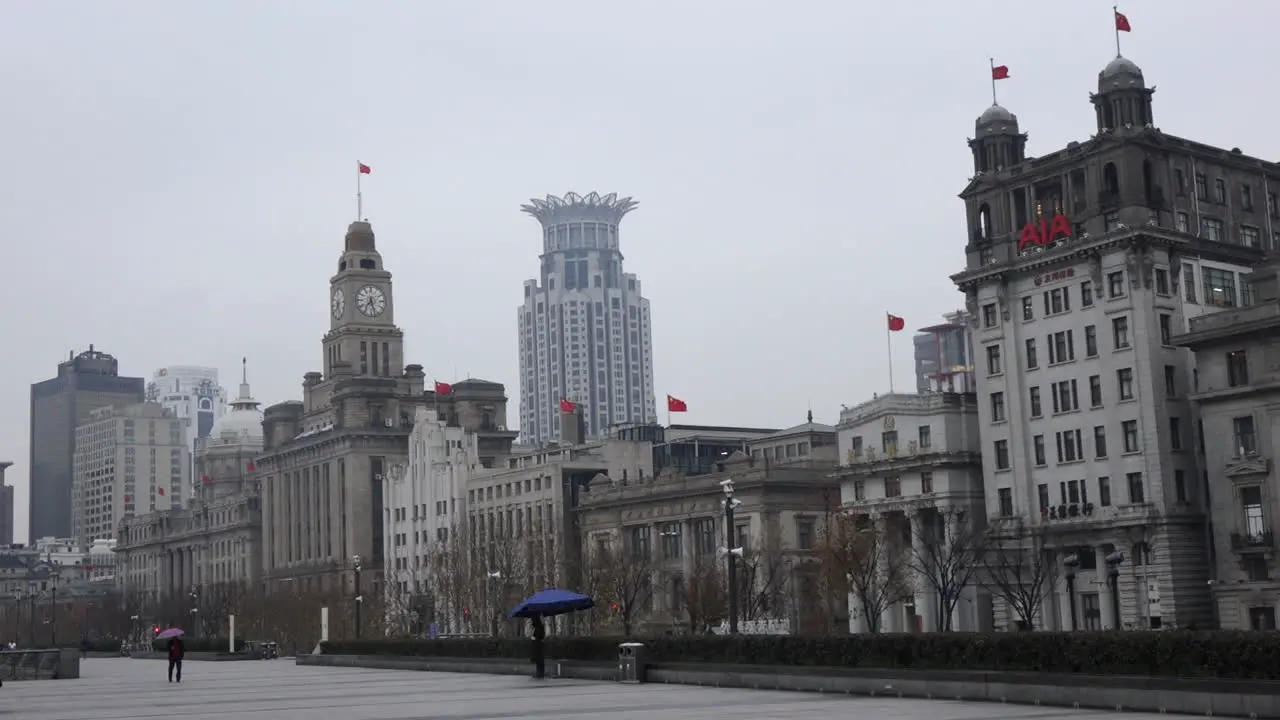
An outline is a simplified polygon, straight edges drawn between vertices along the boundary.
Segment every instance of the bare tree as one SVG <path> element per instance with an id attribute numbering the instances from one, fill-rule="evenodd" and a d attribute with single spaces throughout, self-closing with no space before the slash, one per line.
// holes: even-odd
<path id="1" fill-rule="evenodd" d="M 1003 601 L 1011 614 L 1015 615 L 1019 629 L 1032 630 L 1040 614 L 1047 593 L 1055 583 L 1056 573 L 1052 550 L 1048 547 L 1044 528 L 1040 526 L 1028 526 L 1019 519 L 997 523 L 991 527 L 986 565 L 989 587 L 992 594 Z"/>
<path id="2" fill-rule="evenodd" d="M 973 582 L 986 556 L 990 539 L 981 519 L 959 507 L 948 507 L 925 512 L 921 515 L 912 531 L 920 534 L 918 541 L 912 543 L 908 553 L 908 562 L 916 577 L 937 596 L 934 606 L 936 627 L 939 631 L 951 631 L 953 627 L 953 615 L 962 591 Z"/>
<path id="3" fill-rule="evenodd" d="M 793 563 L 777 544 L 770 544 L 762 548 L 747 549 L 738 561 L 736 570 L 738 590 L 738 615 L 740 620 L 754 620 L 781 617 L 789 610 L 786 602 L 794 569 Z"/>
<path id="4" fill-rule="evenodd" d="M 449 634 L 467 633 L 472 631 L 469 625 L 470 617 L 470 608 L 474 604 L 471 555 L 457 528 L 452 528 L 448 538 L 437 542 L 428 554 L 428 584 L 433 587 L 437 600 L 435 621 L 440 623 L 443 632 Z"/>
<path id="5" fill-rule="evenodd" d="M 893 537 L 882 518 L 850 513 L 844 513 L 832 519 L 821 539 L 818 553 L 830 579 L 844 578 L 847 583 L 847 590 L 859 603 L 861 612 L 866 616 L 868 631 L 879 632 L 882 614 L 892 606 L 912 596 L 909 568 L 900 542 Z"/>
<path id="6" fill-rule="evenodd" d="M 689 624 L 691 632 L 699 632 L 704 630 L 727 616 L 727 587 L 722 562 L 703 554 L 695 555 L 691 574 L 684 581 L 681 600 L 688 615 Z"/>
<path id="7" fill-rule="evenodd" d="M 621 620 L 624 634 L 630 635 L 639 613 L 651 606 L 654 588 L 653 577 L 656 569 L 651 554 L 640 552 L 621 553 L 606 545 L 594 549 L 589 562 L 598 578 L 604 597 L 611 607 L 616 605 L 618 615 Z"/>

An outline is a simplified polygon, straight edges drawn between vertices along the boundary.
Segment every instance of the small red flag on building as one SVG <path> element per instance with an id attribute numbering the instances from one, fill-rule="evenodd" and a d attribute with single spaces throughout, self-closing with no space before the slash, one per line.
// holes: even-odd
<path id="1" fill-rule="evenodd" d="M 438 395 L 447 395 L 452 393 L 452 384 L 437 381 L 434 383 L 435 387 L 435 393 Z"/>
<path id="2" fill-rule="evenodd" d="M 1009 67 L 1004 65 L 992 67 L 992 79 L 997 80 L 1008 79 L 1010 76 Z"/>
<path id="3" fill-rule="evenodd" d="M 572 413 L 576 411 L 577 404 L 567 399 L 560 399 L 560 411 L 566 413 Z"/>
<path id="4" fill-rule="evenodd" d="M 688 412 L 687 402 L 668 394 L 667 399 L 668 412 Z"/>
<path id="5" fill-rule="evenodd" d="M 256 469 L 256 464 L 251 460 L 247 463 L 246 470 L 248 472 L 254 472 Z"/>
<path id="6" fill-rule="evenodd" d="M 1115 27 L 1118 32 L 1131 32 L 1131 25 L 1126 15 L 1117 10 L 1114 11 L 1115 19 Z"/>
<path id="7" fill-rule="evenodd" d="M 362 163 L 358 162 L 358 170 L 359 174 L 371 174 L 371 170 L 370 166 L 368 166 Z"/>
<path id="8" fill-rule="evenodd" d="M 127 495 L 123 496 L 123 500 L 126 504 L 131 502 L 131 496 Z"/>
<path id="9" fill-rule="evenodd" d="M 904 318 L 892 314 L 888 314 L 887 317 L 888 329 L 893 332 L 902 331 L 905 327 L 905 322 Z"/>
<path id="10" fill-rule="evenodd" d="M 211 478 L 207 474 L 203 474 L 202 473 L 201 478 L 203 484 L 210 484 L 211 482 Z"/>
<path id="11" fill-rule="evenodd" d="M 163 487 L 159 487 L 157 491 L 158 495 L 162 496 L 165 495 L 165 490 Z"/>

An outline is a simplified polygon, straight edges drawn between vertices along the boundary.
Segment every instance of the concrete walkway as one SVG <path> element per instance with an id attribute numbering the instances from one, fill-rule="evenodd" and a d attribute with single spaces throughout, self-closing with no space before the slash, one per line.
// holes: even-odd
<path id="1" fill-rule="evenodd" d="M 260 717 L 275 720 L 322 717 L 326 720 L 415 720 L 421 718 L 466 720 L 607 717 L 664 720 L 698 719 L 725 720 L 865 718 L 880 720 L 1132 720 L 1152 715 L 977 703 L 835 696 L 814 694 L 659 685 L 634 686 L 571 680 L 551 680 L 540 683 L 521 677 L 397 671 L 299 667 L 290 660 L 186 663 L 184 683 L 169 685 L 163 660 L 91 659 L 83 664 L 81 680 L 6 683 L 0 690 L 0 720 L 106 720 L 116 718 L 175 718 L 181 720 Z"/>

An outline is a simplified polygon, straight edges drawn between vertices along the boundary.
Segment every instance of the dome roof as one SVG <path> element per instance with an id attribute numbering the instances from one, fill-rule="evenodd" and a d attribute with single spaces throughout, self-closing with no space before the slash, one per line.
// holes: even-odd
<path id="1" fill-rule="evenodd" d="M 232 401 L 230 411 L 216 421 L 210 432 L 210 440 L 215 442 L 252 444 L 261 445 L 264 438 L 262 428 L 263 414 L 259 408 L 259 403 L 251 397 L 246 368 L 240 385 L 238 397 Z"/>
<path id="2" fill-rule="evenodd" d="M 979 136 L 988 134 L 1011 133 L 1016 134 L 1018 130 L 1018 122 L 1016 116 L 1004 107 L 994 103 L 982 113 L 976 122 L 976 131 Z"/>
<path id="3" fill-rule="evenodd" d="M 1116 56 L 1099 74 L 1099 91 L 1101 92 L 1111 89 L 1129 87 L 1143 87 L 1145 82 L 1142 70 L 1133 61 L 1121 56 Z"/>

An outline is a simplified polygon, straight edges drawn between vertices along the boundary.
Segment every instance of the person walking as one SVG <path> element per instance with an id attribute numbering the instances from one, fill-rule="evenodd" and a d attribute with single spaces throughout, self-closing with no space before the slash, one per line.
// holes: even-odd
<path id="1" fill-rule="evenodd" d="M 541 616 L 535 616 L 531 618 L 532 634 L 532 660 L 535 672 L 534 679 L 544 679 L 545 675 L 545 626 Z"/>
<path id="2" fill-rule="evenodd" d="M 174 637 L 170 639 L 168 646 L 168 662 L 169 660 L 168 674 L 169 682 L 174 682 L 176 668 L 176 678 L 178 683 L 181 683 L 182 673 L 182 661 L 185 654 L 185 647 L 180 637 Z"/>

